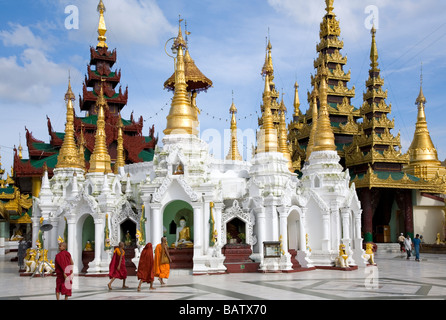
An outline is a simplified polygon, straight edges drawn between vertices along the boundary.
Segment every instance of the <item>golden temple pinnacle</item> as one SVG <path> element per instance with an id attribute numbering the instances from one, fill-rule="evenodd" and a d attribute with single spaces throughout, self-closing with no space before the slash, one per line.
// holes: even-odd
<path id="1" fill-rule="evenodd" d="M 114 168 L 115 170 L 115 174 L 119 174 L 119 168 L 125 166 L 124 150 L 123 137 L 123 125 L 120 113 L 119 115 L 118 122 L 118 128 L 117 149 L 117 157 Z"/>
<path id="2" fill-rule="evenodd" d="M 71 84 L 69 79 L 67 91 L 65 95 L 66 107 L 67 108 L 66 117 L 65 134 L 63 143 L 59 153 L 56 168 L 83 168 L 79 158 L 79 151 L 76 144 L 74 134 L 75 131 L 74 126 L 74 113 L 73 102 L 75 98 L 71 88 Z"/>
<path id="3" fill-rule="evenodd" d="M 370 55 L 371 64 L 370 65 L 372 69 L 372 71 L 379 71 L 378 66 L 378 53 L 375 36 L 376 34 L 376 30 L 374 26 L 373 26 L 371 30 L 372 38 L 372 43 Z"/>
<path id="4" fill-rule="evenodd" d="M 319 94 L 319 100 L 320 104 L 319 115 L 317 123 L 317 128 L 315 137 L 314 142 L 314 146 L 313 151 L 336 151 L 335 139 L 328 112 L 327 105 L 327 93 L 328 87 L 326 78 L 327 74 L 327 68 L 323 65 L 323 70 L 321 74 L 322 75 L 320 83 Z"/>
<path id="5" fill-rule="evenodd" d="M 290 151 L 288 147 L 288 131 L 286 125 L 286 107 L 284 103 L 283 96 L 282 97 L 282 98 L 280 106 L 280 118 L 279 123 L 278 138 L 278 142 L 279 150 L 284 156 L 287 161 L 288 159 L 288 168 L 291 172 L 295 171 L 293 169 Z"/>
<path id="6" fill-rule="evenodd" d="M 95 138 L 95 146 L 92 154 L 90 158 L 90 166 L 89 173 L 103 173 L 107 174 L 112 172 L 111 167 L 111 160 L 108 151 L 106 143 L 105 122 L 105 111 L 103 110 L 107 108 L 107 103 L 104 96 L 103 91 L 102 84 L 101 86 L 101 90 L 96 103 L 97 107 L 99 108 L 97 122 L 97 126 Z"/>
<path id="7" fill-rule="evenodd" d="M 242 160 L 242 158 L 239 152 L 238 146 L 237 129 L 237 124 L 236 117 L 237 109 L 234 103 L 234 101 L 233 100 L 229 111 L 231 115 L 231 128 L 230 126 L 231 134 L 231 139 L 229 152 L 226 158 L 228 160 Z"/>
<path id="8" fill-rule="evenodd" d="M 298 117 L 301 115 L 300 106 L 299 92 L 298 91 L 299 86 L 297 82 L 296 82 L 294 86 L 295 90 L 294 99 L 293 107 L 294 105 L 294 117 Z"/>
<path id="9" fill-rule="evenodd" d="M 106 39 L 107 39 L 105 35 L 107 31 L 106 25 L 105 22 L 104 13 L 106 10 L 105 6 L 102 0 L 100 0 L 97 9 L 100 15 L 98 29 L 98 41 L 97 47 L 105 48 L 109 48 L 108 47 L 106 43 Z"/>
<path id="10" fill-rule="evenodd" d="M 314 142 L 317 128 L 318 110 L 317 104 L 318 90 L 317 86 L 315 86 L 311 95 L 311 102 L 312 120 L 310 132 L 309 139 L 306 150 L 306 161 L 308 161 L 312 151 L 313 151 L 314 146 Z"/>
<path id="11" fill-rule="evenodd" d="M 175 75 L 175 86 L 174 93 L 169 114 L 166 118 L 167 120 L 167 125 L 165 130 L 163 131 L 165 135 L 174 134 L 191 134 L 198 135 L 198 110 L 191 105 L 191 98 L 187 90 L 187 85 L 185 75 L 184 51 L 186 44 L 182 36 L 181 27 L 180 25 L 178 36 L 174 43 L 174 47 L 177 51 Z"/>
<path id="12" fill-rule="evenodd" d="M 278 138 L 277 131 L 274 125 L 273 121 L 273 117 L 271 109 L 271 96 L 269 75 L 267 73 L 265 76 L 265 90 L 263 94 L 264 110 L 262 117 L 262 125 L 259 134 L 259 140 L 257 149 L 257 153 L 272 152 L 278 152 Z"/>
<path id="13" fill-rule="evenodd" d="M 431 139 L 428 128 L 425 113 L 425 107 L 426 99 L 424 96 L 421 82 L 420 87 L 420 91 L 415 103 L 418 107 L 418 112 L 416 126 L 413 140 L 408 151 L 410 158 L 409 164 L 405 169 L 406 172 L 427 180 L 435 178 L 437 172 L 441 172 L 442 176 L 446 173 L 446 169 L 440 165 L 442 164 L 438 159 L 437 151 Z"/>

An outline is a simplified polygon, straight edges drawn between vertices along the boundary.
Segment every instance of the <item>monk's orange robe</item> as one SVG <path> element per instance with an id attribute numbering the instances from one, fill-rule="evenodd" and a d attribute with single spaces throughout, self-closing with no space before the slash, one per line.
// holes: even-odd
<path id="1" fill-rule="evenodd" d="M 157 277 L 166 279 L 169 278 L 170 270 L 170 265 L 169 263 L 165 264 L 161 264 L 161 260 L 162 252 L 163 248 L 161 244 L 156 245 L 155 253 L 155 257 L 154 266 L 155 276 Z"/>

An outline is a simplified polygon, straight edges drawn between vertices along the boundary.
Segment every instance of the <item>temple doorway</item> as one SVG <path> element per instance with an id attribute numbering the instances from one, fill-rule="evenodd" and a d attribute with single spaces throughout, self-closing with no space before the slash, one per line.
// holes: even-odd
<path id="1" fill-rule="evenodd" d="M 132 276 L 136 275 L 136 267 L 132 261 L 135 256 L 136 240 L 136 223 L 129 219 L 127 219 L 121 223 L 120 228 L 120 241 L 124 242 L 125 246 L 125 262 L 128 276 Z"/>
<path id="2" fill-rule="evenodd" d="M 237 217 L 227 222 L 226 226 L 226 230 L 227 244 L 242 244 L 246 243 L 246 223 Z"/>
<path id="3" fill-rule="evenodd" d="M 193 245 L 194 233 L 193 208 L 188 202 L 180 200 L 175 200 L 166 205 L 163 212 L 163 234 L 167 239 L 169 247 L 169 252 L 172 259 L 171 269 L 189 269 L 193 268 Z"/>
<path id="4" fill-rule="evenodd" d="M 81 273 L 87 272 L 88 268 L 88 263 L 94 260 L 95 231 L 94 220 L 92 216 L 88 215 L 83 223 L 82 228 L 82 244 L 81 242 L 82 250 L 82 266 Z"/>

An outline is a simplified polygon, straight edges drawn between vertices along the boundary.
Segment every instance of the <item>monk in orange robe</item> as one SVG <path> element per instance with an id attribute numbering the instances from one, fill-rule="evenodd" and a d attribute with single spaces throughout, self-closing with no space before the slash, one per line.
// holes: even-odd
<path id="1" fill-rule="evenodd" d="M 140 281 L 138 286 L 137 291 L 140 291 L 142 283 L 145 282 L 150 284 L 150 290 L 154 290 L 153 284 L 154 278 L 154 265 L 153 248 L 151 243 L 147 243 L 142 252 L 141 253 L 138 266 L 137 277 Z"/>
<path id="2" fill-rule="evenodd" d="M 155 259 L 154 268 L 155 276 L 159 278 L 161 285 L 165 285 L 164 279 L 169 279 L 171 258 L 169 254 L 167 240 L 166 236 L 161 238 L 161 243 L 156 246 L 155 253 Z"/>
<path id="3" fill-rule="evenodd" d="M 56 297 L 58 301 L 60 297 L 60 294 L 65 295 L 65 300 L 72 295 L 72 283 L 73 263 L 71 255 L 66 249 L 67 246 L 65 242 L 61 242 L 59 245 L 59 253 L 56 255 L 55 260 L 56 285 Z"/>
<path id="4" fill-rule="evenodd" d="M 111 285 L 114 281 L 115 279 L 119 279 L 123 280 L 123 284 L 122 288 L 128 288 L 125 284 L 125 283 L 127 276 L 127 271 L 125 265 L 125 259 L 124 242 L 120 242 L 119 247 L 115 249 L 111 262 L 109 266 L 109 276 L 111 280 L 108 284 L 109 291 L 110 290 L 112 290 Z"/>

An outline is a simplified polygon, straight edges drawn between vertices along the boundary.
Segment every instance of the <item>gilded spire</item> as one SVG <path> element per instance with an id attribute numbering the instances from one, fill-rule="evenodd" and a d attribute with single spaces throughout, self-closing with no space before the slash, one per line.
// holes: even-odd
<path id="1" fill-rule="evenodd" d="M 314 142 L 317 128 L 318 110 L 317 105 L 318 89 L 319 88 L 315 87 L 312 92 L 311 97 L 312 122 L 311 126 L 309 139 L 306 150 L 306 160 L 307 162 L 309 158 L 314 147 Z"/>
<path id="2" fill-rule="evenodd" d="M 119 113 L 118 128 L 117 149 L 117 157 L 114 168 L 115 170 L 115 174 L 119 174 L 119 168 L 125 166 L 124 150 L 123 139 L 123 125 L 121 117 Z"/>
<path id="3" fill-rule="evenodd" d="M 262 75 L 266 75 L 267 73 L 270 77 L 270 80 L 274 80 L 271 78 L 274 73 L 274 70 L 272 58 L 272 46 L 270 40 L 268 40 L 267 50 L 266 52 L 265 61 L 264 65 L 262 69 Z"/>
<path id="4" fill-rule="evenodd" d="M 257 153 L 268 152 L 278 152 L 278 142 L 277 131 L 275 128 L 273 121 L 273 117 L 271 109 L 271 98 L 270 83 L 268 74 L 266 74 L 265 79 L 265 88 L 263 96 L 264 106 L 264 111 L 262 115 L 262 124 L 260 132 L 260 137 L 258 145 Z"/>
<path id="5" fill-rule="evenodd" d="M 371 65 L 370 63 L 371 69 L 371 71 L 379 71 L 378 66 L 378 53 L 375 36 L 376 34 L 376 30 L 374 26 L 373 26 L 371 30 L 372 38 L 372 42 L 370 55 Z"/>
<path id="6" fill-rule="evenodd" d="M 424 96 L 422 89 L 422 82 L 420 85 L 420 91 L 418 96 L 416 100 L 416 104 L 418 107 L 418 112 L 415 132 L 413 140 L 409 149 L 410 160 L 410 164 L 409 166 L 417 164 L 420 165 L 422 162 L 426 167 L 431 166 L 438 167 L 440 163 L 438 159 L 437 151 L 431 139 L 428 128 L 426 118 L 425 111 L 425 107 L 426 99 Z"/>
<path id="7" fill-rule="evenodd" d="M 239 152 L 238 146 L 237 131 L 237 124 L 236 117 L 237 109 L 234 103 L 234 101 L 233 100 L 229 111 L 231 115 L 231 128 L 230 126 L 231 134 L 231 140 L 229 152 L 226 158 L 228 160 L 242 160 L 242 158 Z"/>
<path id="8" fill-rule="evenodd" d="M 295 90 L 294 97 L 294 102 L 293 104 L 294 108 L 294 112 L 293 116 L 295 117 L 299 117 L 301 115 L 300 106 L 299 92 L 298 91 L 299 86 L 297 82 L 296 82 L 294 86 Z"/>
<path id="9" fill-rule="evenodd" d="M 107 44 L 106 43 L 106 38 L 105 33 L 106 35 L 107 30 L 105 22 L 104 13 L 106 10 L 105 6 L 102 0 L 100 0 L 97 9 L 100 15 L 98 29 L 98 41 L 97 47 L 108 48 Z"/>
<path id="10" fill-rule="evenodd" d="M 177 51 L 175 75 L 175 86 L 174 93 L 169 114 L 167 117 L 167 126 L 163 133 L 167 135 L 172 134 L 197 134 L 198 119 L 197 108 L 194 108 L 191 103 L 191 99 L 187 91 L 185 72 L 184 51 L 186 44 L 182 36 L 181 27 L 180 24 L 178 36 L 174 43 L 174 47 Z"/>
<path id="11" fill-rule="evenodd" d="M 96 105 L 99 109 L 98 113 L 97 126 L 95 138 L 95 146 L 92 154 L 90 158 L 90 167 L 89 172 L 111 173 L 111 160 L 108 151 L 106 143 L 105 122 L 105 111 L 103 110 L 107 108 L 107 103 L 104 96 L 103 91 L 102 84 L 101 86 L 100 93 L 97 100 Z"/>
<path id="12" fill-rule="evenodd" d="M 85 170 L 85 145 L 86 143 L 84 135 L 84 125 L 82 122 L 81 126 L 79 142 L 79 159 L 81 167 Z"/>
<path id="13" fill-rule="evenodd" d="M 320 104 L 319 115 L 317 123 L 317 130 L 315 135 L 314 146 L 313 151 L 336 151 L 335 139 L 328 112 L 327 105 L 327 93 L 328 89 L 327 80 L 327 70 L 325 66 L 323 66 L 323 70 L 321 73 L 321 77 L 319 93 L 319 102 Z"/>
<path id="14" fill-rule="evenodd" d="M 280 106 L 280 119 L 279 123 L 278 144 L 280 152 L 284 155 L 285 159 L 288 160 L 288 167 L 291 172 L 294 172 L 293 168 L 292 163 L 290 151 L 288 147 L 288 132 L 286 124 L 286 107 L 284 103 L 283 96 L 282 97 L 282 98 Z"/>
<path id="15" fill-rule="evenodd" d="M 325 0 L 326 4 L 326 9 L 325 9 L 328 15 L 329 14 L 333 14 L 334 6 L 334 0 Z"/>
<path id="16" fill-rule="evenodd" d="M 76 144 L 75 140 L 74 131 L 74 113 L 73 102 L 75 98 L 71 88 L 70 80 L 68 81 L 68 88 L 65 97 L 67 111 L 66 112 L 66 117 L 65 134 L 63 143 L 59 153 L 56 168 L 82 168 L 81 164 L 79 160 L 79 151 Z"/>

